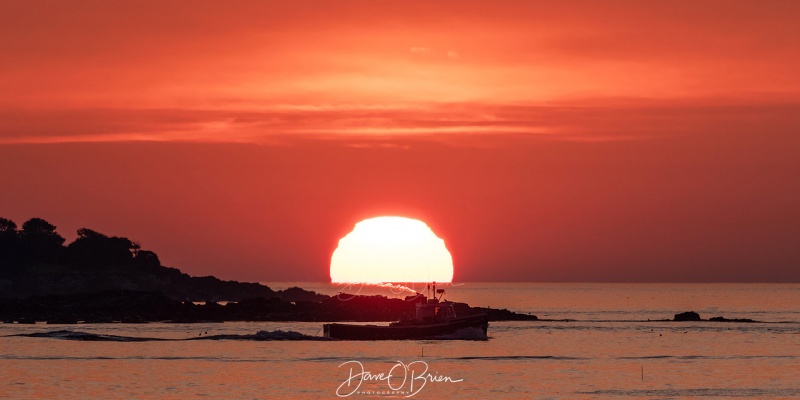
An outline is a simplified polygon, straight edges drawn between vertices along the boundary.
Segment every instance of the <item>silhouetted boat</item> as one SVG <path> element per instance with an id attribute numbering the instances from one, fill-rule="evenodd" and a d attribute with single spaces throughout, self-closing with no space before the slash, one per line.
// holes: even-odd
<path id="1" fill-rule="evenodd" d="M 323 336 L 331 338 L 345 340 L 406 340 L 429 339 L 449 339 L 453 340 L 464 339 L 486 339 L 488 328 L 488 314 L 476 314 L 464 316 L 457 316 L 452 303 L 445 301 L 440 301 L 444 293 L 443 289 L 436 290 L 434 282 L 432 291 L 439 294 L 439 298 L 434 296 L 416 304 L 414 319 L 402 319 L 387 326 L 331 323 L 323 325 Z"/>

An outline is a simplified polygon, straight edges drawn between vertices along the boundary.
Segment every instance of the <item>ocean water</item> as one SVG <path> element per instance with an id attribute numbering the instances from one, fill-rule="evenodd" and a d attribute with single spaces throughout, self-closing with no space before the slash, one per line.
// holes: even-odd
<path id="1" fill-rule="evenodd" d="M 544 320 L 521 322 L 491 322 L 487 341 L 419 341 L 353 342 L 320 340 L 321 323 L 251 322 L 188 324 L 124 324 L 32 325 L 0 324 L 0 398 L 318 398 L 442 398 L 783 398 L 800 397 L 800 285 L 766 284 L 584 284 L 466 283 L 446 286 L 446 298 L 479 306 L 488 306 L 535 314 Z M 400 288 L 352 287 L 322 283 L 268 283 L 275 289 L 298 286 L 328 294 L 358 290 L 363 294 L 383 293 L 401 297 L 408 294 Z M 694 310 L 703 317 L 750 318 L 762 323 L 667 322 L 675 313 Z"/>

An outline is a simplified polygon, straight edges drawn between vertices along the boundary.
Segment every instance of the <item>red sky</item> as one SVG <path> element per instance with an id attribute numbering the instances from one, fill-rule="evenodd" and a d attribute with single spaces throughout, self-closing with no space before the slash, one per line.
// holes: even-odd
<path id="1" fill-rule="evenodd" d="M 81 226 L 109 234 L 126 236 L 157 252 L 165 263 L 193 274 L 245 280 L 325 280 L 335 243 L 362 218 L 390 214 L 422 218 L 443 238 L 454 256 L 456 280 L 661 281 L 753 281 L 800 282 L 800 121 L 800 3 L 794 1 L 580 2 L 491 1 L 391 2 L 214 2 L 0 1 L 0 214 L 19 223 L 35 215 L 50 220 L 70 240 Z"/>

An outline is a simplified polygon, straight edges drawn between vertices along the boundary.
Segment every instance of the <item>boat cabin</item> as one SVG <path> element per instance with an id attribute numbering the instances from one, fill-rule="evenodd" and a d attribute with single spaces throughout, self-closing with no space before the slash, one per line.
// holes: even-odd
<path id="1" fill-rule="evenodd" d="M 456 318 L 456 316 L 453 304 L 446 301 L 442 302 L 441 299 L 445 293 L 445 289 L 436 289 L 435 281 L 432 285 L 433 288 L 433 294 L 432 298 L 426 297 L 426 301 L 416 303 L 415 318 L 415 322 L 428 323 L 436 323 L 447 322 Z M 428 285 L 428 291 L 432 286 Z"/>
<path id="2" fill-rule="evenodd" d="M 456 318 L 455 312 L 452 304 L 448 302 L 439 302 L 433 299 L 426 302 L 421 302 L 416 304 L 415 320 L 419 322 L 433 323 L 446 322 Z"/>

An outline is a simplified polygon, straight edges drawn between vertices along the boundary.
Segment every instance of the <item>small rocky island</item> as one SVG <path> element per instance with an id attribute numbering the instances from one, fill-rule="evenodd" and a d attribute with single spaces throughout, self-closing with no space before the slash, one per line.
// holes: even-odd
<path id="1" fill-rule="evenodd" d="M 143 249 L 136 243 L 124 237 L 108 236 L 87 228 L 78 229 L 78 239 L 65 246 L 65 239 L 56 232 L 56 227 L 43 219 L 33 218 L 24 223 L 20 230 L 12 220 L 0 218 L 0 321 L 26 323 L 37 321 L 53 323 L 147 322 L 268 321 L 394 321 L 413 312 L 416 303 L 426 301 L 422 294 L 401 299 L 379 296 L 338 295 L 329 296 L 298 288 L 275 291 L 262 284 L 220 280 L 214 277 L 192 277 L 176 269 L 163 266 L 156 253 Z M 487 313 L 491 321 L 512 320 L 536 320 L 537 316 L 514 313 L 505 309 L 474 308 L 462 303 L 455 303 L 456 312 L 463 315 Z"/>
<path id="2" fill-rule="evenodd" d="M 751 319 L 743 318 L 733 318 L 731 319 L 720 316 L 710 318 L 707 320 L 702 319 L 698 313 L 693 311 L 689 311 L 675 314 L 672 321 L 682 322 L 693 321 L 700 321 L 723 322 L 740 322 L 747 323 L 760 322 Z"/>

